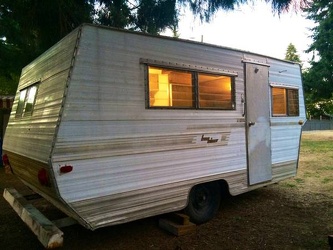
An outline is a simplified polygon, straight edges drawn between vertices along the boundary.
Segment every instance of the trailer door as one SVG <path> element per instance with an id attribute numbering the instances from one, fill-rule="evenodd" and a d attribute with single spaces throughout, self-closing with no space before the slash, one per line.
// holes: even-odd
<path id="1" fill-rule="evenodd" d="M 269 67 L 268 65 L 256 64 L 252 63 L 245 63 L 245 67 L 246 77 L 245 81 L 246 89 L 246 102 L 247 146 L 248 174 L 249 184 L 251 185 L 271 180 L 272 179 L 271 158 L 271 142 L 270 119 L 269 87 L 268 73 Z"/>

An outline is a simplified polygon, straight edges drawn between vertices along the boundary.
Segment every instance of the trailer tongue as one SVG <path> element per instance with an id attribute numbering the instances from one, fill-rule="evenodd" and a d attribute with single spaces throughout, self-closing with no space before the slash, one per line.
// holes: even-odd
<path id="1" fill-rule="evenodd" d="M 63 232 L 57 228 L 55 224 L 49 220 L 32 205 L 20 194 L 16 190 L 12 188 L 6 188 L 4 191 L 3 196 L 12 207 L 15 211 L 25 223 L 38 238 L 38 239 L 42 244 L 45 248 L 50 249 L 60 247 L 63 245 Z"/>

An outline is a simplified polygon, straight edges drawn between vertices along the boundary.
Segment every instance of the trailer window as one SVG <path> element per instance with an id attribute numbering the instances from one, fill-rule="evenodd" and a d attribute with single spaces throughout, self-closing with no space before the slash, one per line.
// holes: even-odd
<path id="1" fill-rule="evenodd" d="M 296 89 L 291 89 L 279 87 L 272 87 L 272 112 L 273 116 L 298 116 L 299 114 L 299 105 L 298 90 Z"/>
<path id="2" fill-rule="evenodd" d="M 150 107 L 174 107 L 189 108 L 194 107 L 194 102 L 192 80 L 192 74 L 189 72 L 176 70 L 157 68 L 149 66 L 149 99 Z"/>
<path id="3" fill-rule="evenodd" d="M 20 95 L 18 104 L 16 112 L 16 117 L 28 116 L 32 114 L 33 108 L 35 101 L 37 90 L 38 85 L 36 84 L 33 85 L 20 91 Z"/>
<path id="4" fill-rule="evenodd" d="M 191 71 L 164 68 L 148 66 L 148 88 L 149 90 L 148 107 L 153 108 L 157 107 L 162 108 L 180 108 L 213 109 L 234 109 L 233 86 L 233 78 L 229 76 L 208 74 Z"/>
<path id="5" fill-rule="evenodd" d="M 226 109 L 233 109 L 232 90 L 232 78 L 228 76 L 222 76 L 203 74 L 198 73 L 198 78 L 199 100 L 199 108 Z"/>

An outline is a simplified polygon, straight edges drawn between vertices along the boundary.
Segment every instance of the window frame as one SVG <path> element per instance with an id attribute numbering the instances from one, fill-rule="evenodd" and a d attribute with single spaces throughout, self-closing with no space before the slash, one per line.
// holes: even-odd
<path id="1" fill-rule="evenodd" d="M 298 117 L 300 116 L 300 112 L 299 93 L 299 89 L 296 87 L 281 85 L 279 85 L 271 84 L 271 113 L 272 117 Z M 273 90 L 274 88 L 278 89 L 282 89 L 284 90 L 285 100 L 285 104 L 284 102 L 286 112 L 284 113 L 286 114 L 275 114 L 274 111 L 274 101 Z M 297 93 L 297 114 L 291 113 L 291 109 L 290 107 L 292 103 L 291 104 L 289 93 L 291 91 L 296 91 Z"/>
<path id="2" fill-rule="evenodd" d="M 144 63 L 145 71 L 145 77 L 146 99 L 146 109 L 156 109 L 179 110 L 211 110 L 228 111 L 232 111 L 236 110 L 235 81 L 237 74 L 231 72 L 229 74 L 222 72 L 213 72 L 202 70 L 198 67 L 201 70 L 197 70 L 185 67 L 184 68 L 180 67 L 176 67 L 156 64 Z M 149 67 L 161 69 L 172 70 L 191 74 L 193 102 L 195 104 L 191 107 L 187 107 L 165 106 L 151 106 L 150 99 L 150 93 L 149 72 Z M 216 107 L 218 108 L 208 107 L 200 107 L 199 94 L 199 74 L 215 76 L 224 76 L 230 78 L 230 86 L 231 88 L 230 93 L 231 97 L 230 104 L 231 108 L 224 108 Z"/>
<path id="3" fill-rule="evenodd" d="M 34 109 L 35 104 L 40 82 L 37 82 L 27 87 L 20 90 L 20 94 L 16 110 L 15 116 L 16 118 L 20 118 L 32 116 Z M 30 96 L 32 88 L 33 89 L 35 89 L 35 92 L 32 98 Z M 33 101 L 29 101 L 30 98 L 34 100 Z M 24 96 L 22 96 L 22 93 L 24 93 Z M 29 105 L 29 108 L 28 106 L 26 105 Z"/>

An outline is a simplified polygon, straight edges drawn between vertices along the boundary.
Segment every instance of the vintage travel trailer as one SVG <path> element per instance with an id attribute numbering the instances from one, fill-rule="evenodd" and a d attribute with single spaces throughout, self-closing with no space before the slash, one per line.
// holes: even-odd
<path id="1" fill-rule="evenodd" d="M 4 160 L 14 174 L 28 186 L 85 227 L 93 230 L 101 227 L 123 223 L 142 218 L 184 209 L 195 223 L 207 222 L 217 211 L 223 190 L 236 195 L 294 176 L 297 171 L 302 125 L 306 120 L 300 65 L 294 63 L 244 51 L 191 41 L 84 24 L 72 32 L 23 69 L 3 144 Z M 10 201 L 15 195 L 12 189 L 6 189 L 4 195 Z"/>

